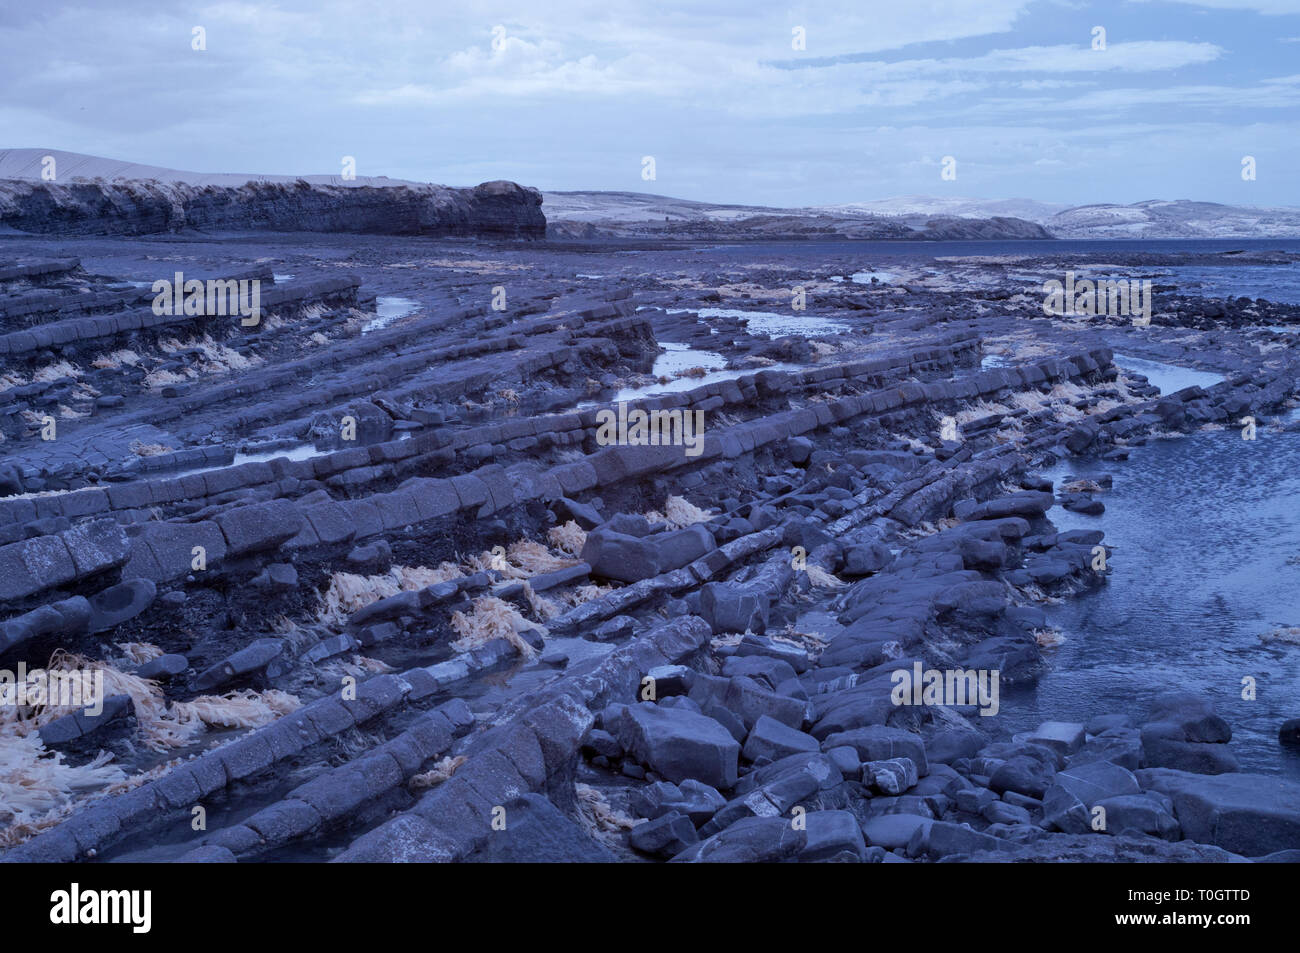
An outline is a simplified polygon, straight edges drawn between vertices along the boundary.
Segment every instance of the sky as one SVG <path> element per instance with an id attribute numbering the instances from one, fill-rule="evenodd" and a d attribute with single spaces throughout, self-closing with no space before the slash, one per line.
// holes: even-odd
<path id="1" fill-rule="evenodd" d="M 1245 205 L 1300 206 L 1300 0 L 887 0 L 772 3 L 765 0 L 444 2 L 147 3 L 128 0 L 63 2 L 0 5 L 0 148 L 57 148 L 190 171 L 337 175 L 346 156 L 355 157 L 356 173 L 460 185 L 505 178 L 545 190 L 633 190 L 707 201 L 788 207 L 861 202 L 908 194 L 990 199 L 1025 198 L 1068 205 L 1182 198 Z M 1242 178 L 1245 156 L 1254 157 L 1254 180 Z"/>

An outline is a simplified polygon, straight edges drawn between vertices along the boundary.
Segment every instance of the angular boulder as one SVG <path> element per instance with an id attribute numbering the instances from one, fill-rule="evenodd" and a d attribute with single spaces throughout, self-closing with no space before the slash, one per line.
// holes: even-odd
<path id="1" fill-rule="evenodd" d="M 614 734 L 631 757 L 670 781 L 677 782 L 694 779 L 720 790 L 733 788 L 737 780 L 740 745 L 722 725 L 712 719 L 682 707 L 664 708 L 648 702 L 626 708 Z"/>

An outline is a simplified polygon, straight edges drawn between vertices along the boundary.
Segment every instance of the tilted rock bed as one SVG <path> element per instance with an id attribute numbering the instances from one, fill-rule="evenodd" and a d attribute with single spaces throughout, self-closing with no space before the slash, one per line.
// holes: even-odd
<path id="1" fill-rule="evenodd" d="M 1293 785 L 1235 771 L 1230 728 L 1198 699 L 1175 695 L 1083 725 L 1053 723 L 1012 739 L 973 709 L 895 705 L 891 673 L 912 668 L 998 670 L 1005 686 L 1031 682 L 1044 665 L 1045 616 L 1034 602 L 1105 583 L 1093 565 L 1103 530 L 1058 533 L 1048 517 L 1054 506 L 1097 512 L 1093 488 L 1051 486 L 1036 470 L 1070 453 L 1122 457 L 1150 435 L 1273 416 L 1295 396 L 1296 364 L 1224 339 L 1202 353 L 1241 364 L 1222 385 L 1159 396 L 1114 366 L 1106 335 L 1044 326 L 1050 352 L 980 370 L 986 340 L 1016 327 L 1003 314 L 920 323 L 909 307 L 842 338 L 836 353 L 636 402 L 643 409 L 703 410 L 708 423 L 699 457 L 673 447 L 599 445 L 594 407 L 573 378 L 647 368 L 660 326 L 689 329 L 656 289 L 593 301 L 591 295 L 533 296 L 514 319 L 480 308 L 434 311 L 372 334 L 342 329 L 316 352 L 257 345 L 265 363 L 235 377 L 199 377 L 165 399 L 136 393 L 65 430 L 81 465 L 36 475 L 68 489 L 0 498 L 0 664 L 38 666 L 60 649 L 154 681 L 155 703 L 117 694 L 100 717 L 72 711 L 40 724 L 41 743 L 71 766 L 101 765 L 104 750 L 136 780 L 81 791 L 10 839 L 4 860 L 650 860 L 1229 859 L 1300 849 Z M 362 445 L 229 467 L 229 434 L 282 440 L 311 428 L 330 432 L 349 411 L 362 426 Z M 146 745 L 160 712 L 216 707 L 261 698 L 260 728 L 213 719 L 169 748 Z M 172 459 L 125 469 L 94 441 L 116 429 L 137 439 L 177 438 Z M 322 301 L 309 281 L 299 303 L 348 310 L 368 300 L 352 278 L 350 303 Z M 190 457 L 210 422 L 220 456 Z M 744 342 L 718 346 L 736 360 L 755 352 Z M 195 805 L 205 807 L 206 830 L 191 826 Z M 49 452 L 25 434 L 18 452 Z M 515 397 L 483 409 L 508 384 Z M 144 659 L 123 646 L 156 646 Z"/>

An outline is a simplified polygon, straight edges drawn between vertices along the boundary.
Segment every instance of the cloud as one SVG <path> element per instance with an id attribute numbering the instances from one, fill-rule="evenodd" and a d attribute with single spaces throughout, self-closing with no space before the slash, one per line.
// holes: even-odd
<path id="1" fill-rule="evenodd" d="M 1271 16 L 1293 14 L 1300 14 L 1300 0 L 1160 0 L 1160 2 L 1175 3 L 1222 11 L 1247 11 Z M 1136 0 L 1143 3 L 1152 2 L 1152 0 Z"/>
<path id="2" fill-rule="evenodd" d="M 554 188 L 641 188 L 639 157 L 657 156 L 660 191 L 708 199 L 771 204 L 836 201 L 939 187 L 922 157 L 960 154 L 962 183 L 978 181 L 993 195 L 1032 187 L 1042 199 L 1076 198 L 1081 181 L 1111 189 L 1147 163 L 1144 144 L 1115 137 L 1114 122 L 1167 121 L 1162 143 L 1194 154 L 1214 118 L 1213 134 L 1295 119 L 1297 88 L 1283 38 L 1300 39 L 1300 24 L 1278 19 L 1291 4 L 1282 0 L 1248 2 L 1071 4 L 1046 0 L 909 0 L 903 4 L 845 0 L 671 0 L 655 5 L 589 0 L 552 0 L 537 6 L 510 0 L 374 0 L 360 9 L 350 0 L 227 1 L 166 8 L 150 0 L 115 0 L 111 7 L 56 1 L 0 6 L 0 124 L 6 145 L 63 148 L 200 171 L 335 172 L 342 155 L 355 155 L 361 173 L 464 184 L 502 176 Z M 1091 50 L 1088 30 L 1115 14 L 1116 27 L 1106 51 Z M 1260 180 L 1260 191 L 1278 188 L 1300 202 L 1300 184 Z M 207 50 L 190 50 L 191 28 L 207 31 Z M 804 27 L 807 50 L 792 49 L 792 28 Z"/>
<path id="3" fill-rule="evenodd" d="M 993 50 L 975 57 L 886 61 L 849 56 L 803 64 L 786 61 L 785 65 L 805 66 L 810 68 L 855 64 L 877 75 L 894 76 L 969 72 L 978 73 L 1022 72 L 1063 73 L 1120 71 L 1125 72 L 1146 72 L 1175 69 L 1215 61 L 1224 51 L 1211 43 L 1178 41 L 1135 41 L 1109 44 L 1106 50 L 1093 50 L 1089 45 L 1056 45 Z"/>

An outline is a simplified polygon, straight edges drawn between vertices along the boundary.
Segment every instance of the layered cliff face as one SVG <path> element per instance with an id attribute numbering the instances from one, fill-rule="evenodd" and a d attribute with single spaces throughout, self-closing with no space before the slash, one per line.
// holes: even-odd
<path id="1" fill-rule="evenodd" d="M 0 179 L 0 226 L 31 233 L 140 235 L 191 228 L 206 229 L 373 233 L 377 234 L 506 237 L 544 237 L 546 228 L 540 192 L 503 180 L 463 189 L 421 184 L 343 186 L 298 180 L 289 182 L 254 181 L 238 186 L 206 185 L 150 180 L 106 181 L 101 179 L 57 184 L 25 179 Z"/>

